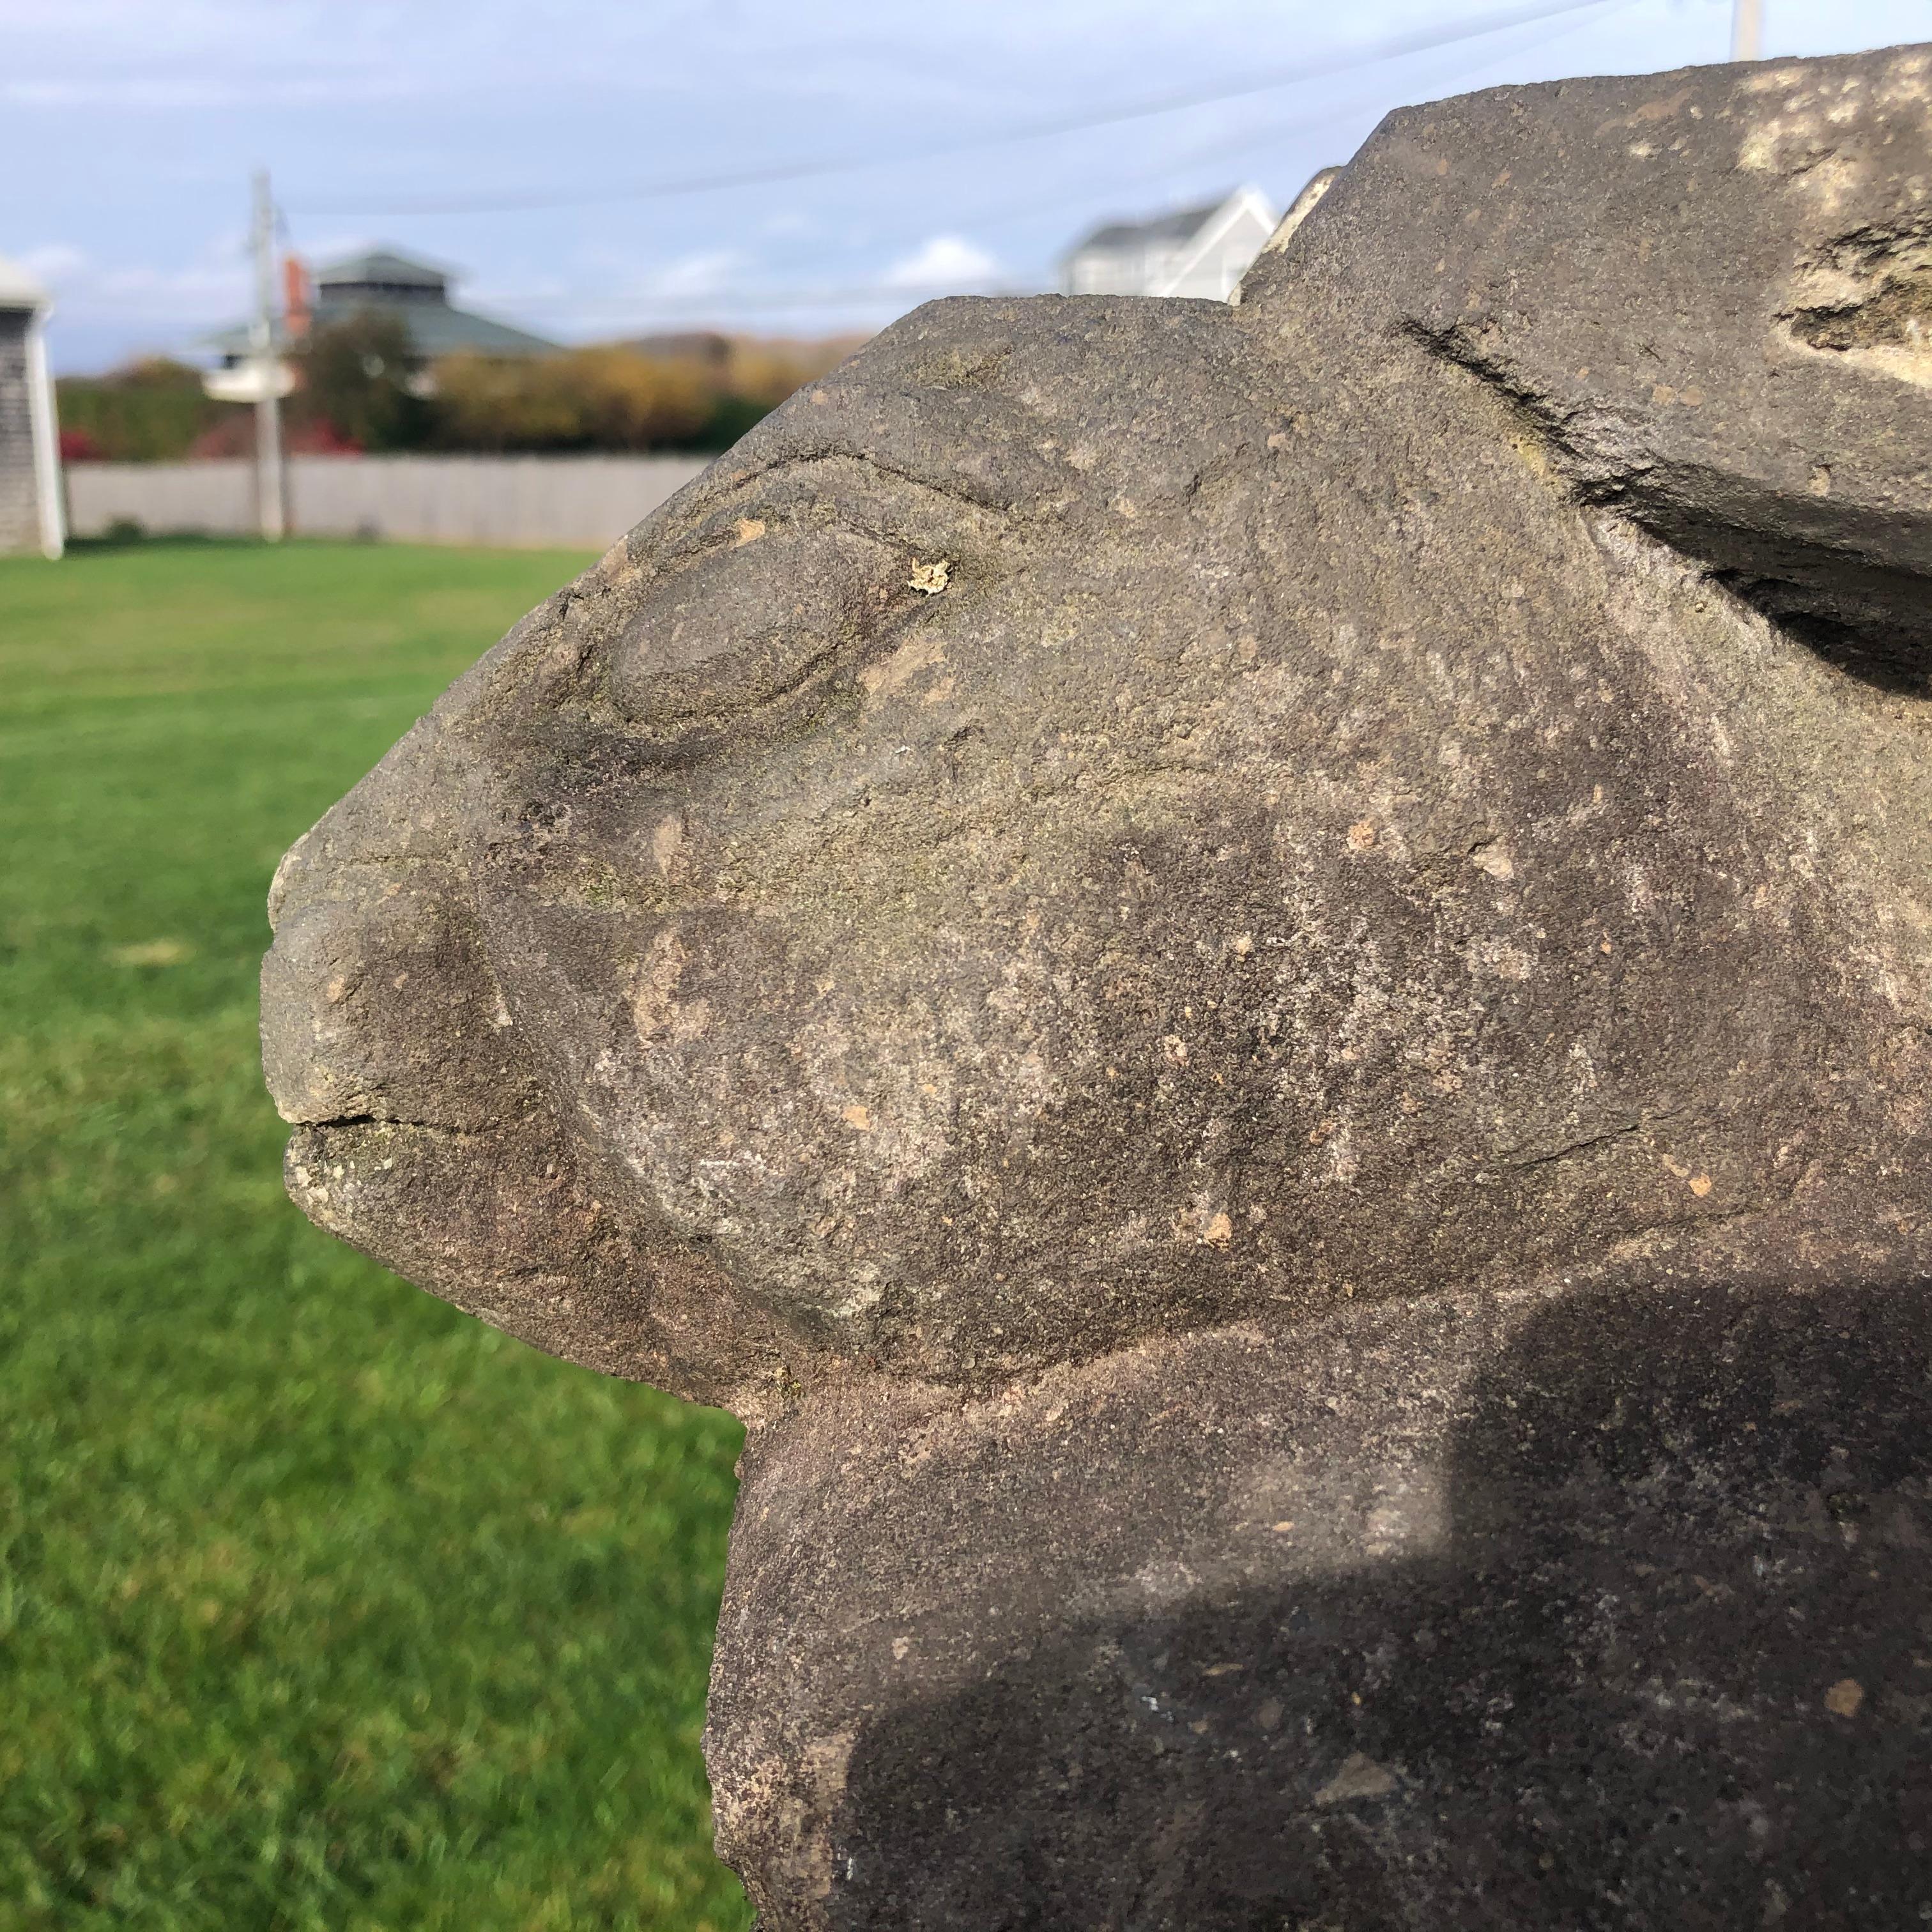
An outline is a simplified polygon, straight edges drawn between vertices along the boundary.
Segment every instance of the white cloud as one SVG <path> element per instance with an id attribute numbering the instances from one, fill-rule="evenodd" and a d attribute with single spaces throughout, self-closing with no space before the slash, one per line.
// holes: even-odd
<path id="1" fill-rule="evenodd" d="M 82 250 L 68 244 L 49 244 L 31 248 L 19 258 L 26 269 L 52 287 L 72 280 L 86 268 L 88 260 Z"/>
<path id="2" fill-rule="evenodd" d="M 41 244 L 22 250 L 16 259 L 47 286 L 56 298 L 58 316 L 68 320 L 124 320 L 132 328 L 165 327 L 176 331 L 210 328 L 230 321 L 246 308 L 250 281 L 242 243 L 238 237 L 226 234 L 209 240 L 194 260 L 169 268 L 144 265 L 104 266 L 76 245 L 61 242 Z"/>
<path id="3" fill-rule="evenodd" d="M 740 250 L 721 249 L 702 251 L 685 256 L 642 278 L 638 286 L 640 293 L 669 298 L 694 298 L 712 295 L 728 286 L 733 277 L 745 266 L 748 258 Z"/>
<path id="4" fill-rule="evenodd" d="M 930 238 L 914 250 L 892 264 L 885 273 L 884 281 L 892 288 L 910 291 L 934 291 L 987 283 L 997 272 L 999 265 L 995 257 L 981 247 L 956 234 L 940 234 Z"/>

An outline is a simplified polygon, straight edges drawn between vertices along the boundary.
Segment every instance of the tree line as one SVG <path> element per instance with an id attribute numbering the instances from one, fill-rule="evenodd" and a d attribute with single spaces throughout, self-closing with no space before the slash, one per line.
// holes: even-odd
<path id="1" fill-rule="evenodd" d="M 406 328 L 397 318 L 366 313 L 316 331 L 290 353 L 298 386 L 284 405 L 286 446 L 292 453 L 720 451 L 796 389 L 837 364 L 856 345 L 852 338 L 789 343 L 720 336 L 681 338 L 669 352 L 625 344 L 586 346 L 544 356 L 503 358 L 464 351 L 425 362 L 413 354 Z M 144 358 L 104 376 L 64 377 L 57 383 L 63 453 L 68 460 L 159 461 L 242 455 L 253 449 L 253 410 L 206 397 L 198 370 L 173 359 Z"/>

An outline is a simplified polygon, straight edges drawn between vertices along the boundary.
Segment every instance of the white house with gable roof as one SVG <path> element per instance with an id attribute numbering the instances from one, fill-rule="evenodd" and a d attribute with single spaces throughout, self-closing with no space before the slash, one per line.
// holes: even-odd
<path id="1" fill-rule="evenodd" d="M 1061 257 L 1062 287 L 1065 293 L 1194 297 L 1227 300 L 1277 225 L 1278 212 L 1260 189 L 1244 186 L 1219 201 L 1141 222 L 1112 222 L 1094 230 Z"/>

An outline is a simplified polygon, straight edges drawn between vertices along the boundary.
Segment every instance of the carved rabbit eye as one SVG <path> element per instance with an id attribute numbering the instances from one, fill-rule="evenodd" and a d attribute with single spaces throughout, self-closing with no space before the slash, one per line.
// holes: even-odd
<path id="1" fill-rule="evenodd" d="M 650 591 L 607 646 L 606 690 L 620 711 L 640 724 L 662 727 L 728 717 L 783 697 L 865 642 L 900 602 L 908 571 L 904 556 L 891 544 L 850 530 L 770 528 L 746 519 L 736 544 L 714 550 Z"/>

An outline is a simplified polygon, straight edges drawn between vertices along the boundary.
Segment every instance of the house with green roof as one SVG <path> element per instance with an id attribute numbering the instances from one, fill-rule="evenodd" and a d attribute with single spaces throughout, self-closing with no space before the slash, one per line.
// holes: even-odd
<path id="1" fill-rule="evenodd" d="M 312 299 L 304 314 L 291 314 L 285 325 L 290 336 L 312 334 L 356 316 L 372 314 L 399 321 L 408 333 L 412 357 L 421 364 L 464 350 L 502 357 L 541 356 L 560 352 L 562 346 L 505 323 L 452 306 L 448 292 L 454 278 L 448 272 L 388 248 L 376 248 L 326 266 L 314 274 Z M 207 338 L 207 344 L 228 368 L 243 363 L 250 353 L 249 326 L 244 322 Z"/>

